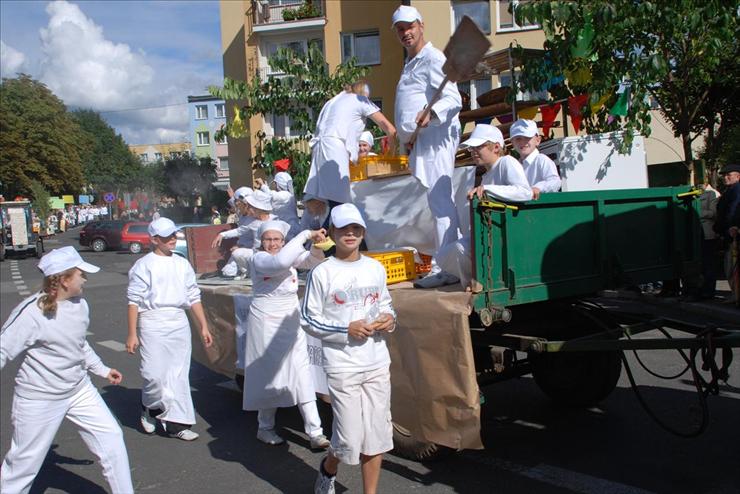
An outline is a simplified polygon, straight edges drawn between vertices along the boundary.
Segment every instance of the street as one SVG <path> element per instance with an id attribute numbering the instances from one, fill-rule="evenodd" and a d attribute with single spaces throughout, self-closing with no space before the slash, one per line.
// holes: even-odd
<path id="1" fill-rule="evenodd" d="M 737 467 L 737 453 L 740 443 L 740 351 L 735 349 L 729 384 L 721 386 L 721 395 L 708 397 L 709 425 L 704 435 L 688 440 L 667 433 L 652 422 L 636 399 L 623 370 L 617 389 L 597 408 L 582 410 L 555 407 L 528 376 L 487 387 L 482 417 L 484 451 L 464 451 L 441 460 L 421 464 L 390 455 L 385 456 L 379 492 L 470 493 L 735 493 L 740 492 L 740 471 Z M 191 384 L 198 422 L 193 429 L 202 436 L 192 444 L 167 437 L 160 432 L 150 437 L 141 432 L 139 424 L 140 387 L 139 358 L 125 353 L 127 272 L 138 257 L 125 252 L 95 253 L 81 247 L 82 258 L 103 268 L 89 277 L 84 294 L 91 308 L 89 343 L 106 364 L 123 372 L 124 380 L 116 387 L 93 375 L 92 379 L 123 428 L 136 492 L 177 493 L 311 493 L 322 452 L 310 451 L 297 408 L 280 410 L 277 425 L 287 445 L 268 446 L 256 441 L 256 413 L 241 411 L 241 395 L 234 383 L 194 362 L 191 368 Z M 65 420 L 33 486 L 31 493 L 100 493 L 108 491 L 99 465 L 70 423 Z M 629 354 L 629 360 L 642 393 L 656 414 L 680 430 L 692 430 L 699 419 L 698 401 L 688 372 L 677 380 L 664 381 L 647 374 Z M 38 289 L 42 278 L 35 258 L 10 258 L 0 264 L 2 322 L 27 293 Z M 0 377 L 0 454 L 6 455 L 11 437 L 10 411 L 18 360 L 7 365 Z M 663 374 L 674 374 L 684 366 L 675 350 L 640 353 L 647 366 Z M 342 466 L 337 481 L 337 492 L 361 492 L 362 484 L 359 467 Z M 45 249 L 77 244 L 78 228 L 47 241 Z M 327 436 L 330 432 L 330 410 L 320 406 Z"/>

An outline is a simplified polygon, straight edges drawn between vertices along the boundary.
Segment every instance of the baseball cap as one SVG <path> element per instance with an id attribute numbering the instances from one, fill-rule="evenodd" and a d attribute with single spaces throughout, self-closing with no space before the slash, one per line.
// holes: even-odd
<path id="1" fill-rule="evenodd" d="M 179 230 L 176 226 L 173 221 L 168 218 L 164 217 L 160 217 L 149 224 L 148 228 L 148 232 L 150 236 L 168 237 Z"/>
<path id="2" fill-rule="evenodd" d="M 266 221 L 261 224 L 258 230 L 258 237 L 261 238 L 268 231 L 277 231 L 281 233 L 285 238 L 290 230 L 290 225 L 284 221 L 278 220 L 269 220 L 271 221 Z"/>
<path id="3" fill-rule="evenodd" d="M 255 190 L 252 194 L 245 197 L 244 199 L 246 203 L 258 209 L 265 211 L 272 211 L 272 199 L 270 194 L 262 191 L 263 190 Z"/>
<path id="4" fill-rule="evenodd" d="M 461 146 L 466 147 L 476 147 L 488 142 L 498 143 L 502 146 L 504 146 L 504 139 L 500 130 L 494 126 L 486 124 L 479 124 L 474 129 L 469 139 L 462 143 Z"/>
<path id="5" fill-rule="evenodd" d="M 365 142 L 371 146 L 373 146 L 374 142 L 374 139 L 372 133 L 368 131 L 364 131 L 360 136 L 359 141 L 364 142 Z"/>
<path id="6" fill-rule="evenodd" d="M 512 126 L 510 130 L 510 137 L 512 138 L 520 136 L 531 138 L 538 134 L 537 124 L 533 120 L 519 119 Z"/>
<path id="7" fill-rule="evenodd" d="M 244 186 L 237 188 L 234 192 L 234 197 L 238 200 L 240 200 L 247 196 L 252 194 L 253 190 L 249 187 Z"/>
<path id="8" fill-rule="evenodd" d="M 423 22 L 422 16 L 416 8 L 410 6 L 400 5 L 394 13 L 392 17 L 392 27 L 399 22 L 412 22 L 416 21 Z"/>
<path id="9" fill-rule="evenodd" d="M 351 224 L 356 224 L 360 225 L 364 228 L 367 228 L 361 214 L 355 205 L 348 203 L 341 204 L 334 207 L 331 212 L 331 224 L 336 228 L 342 228 Z"/>
<path id="10" fill-rule="evenodd" d="M 72 246 L 68 246 L 52 250 L 41 258 L 38 267 L 45 276 L 49 276 L 60 273 L 72 268 L 77 268 L 88 273 L 94 273 L 99 272 L 100 268 L 84 261 L 77 251 Z"/>
<path id="11" fill-rule="evenodd" d="M 722 175 L 733 172 L 740 172 L 740 164 L 729 164 L 722 168 L 718 173 Z"/>

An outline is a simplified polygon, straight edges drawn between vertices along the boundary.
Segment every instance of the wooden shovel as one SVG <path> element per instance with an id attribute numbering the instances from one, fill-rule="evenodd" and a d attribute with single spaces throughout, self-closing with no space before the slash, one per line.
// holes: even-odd
<path id="1" fill-rule="evenodd" d="M 409 141 L 409 145 L 413 146 L 420 130 L 418 122 L 424 120 L 430 113 L 433 105 L 438 101 L 448 81 L 455 82 L 466 79 L 475 69 L 478 63 L 491 46 L 491 42 L 472 19 L 466 14 L 463 18 L 444 49 L 446 61 L 442 69 L 445 74 L 445 78 L 434 94 L 431 100 L 425 107 L 417 122 L 417 126 Z"/>

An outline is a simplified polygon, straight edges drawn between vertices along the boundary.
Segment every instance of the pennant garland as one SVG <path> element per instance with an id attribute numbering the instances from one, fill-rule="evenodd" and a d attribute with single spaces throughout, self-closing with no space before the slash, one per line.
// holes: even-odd
<path id="1" fill-rule="evenodd" d="M 588 94 L 581 94 L 576 96 L 572 96 L 568 98 L 568 113 L 571 118 L 572 124 L 577 133 L 580 129 L 580 125 L 582 118 L 581 108 L 588 104 Z"/>
<path id="2" fill-rule="evenodd" d="M 232 138 L 237 138 L 244 137 L 247 130 L 245 125 L 241 118 L 241 112 L 238 108 L 235 113 L 235 116 L 231 124 L 228 129 L 228 136 Z"/>
<path id="3" fill-rule="evenodd" d="M 533 120 L 537 114 L 539 108 L 535 107 L 529 107 L 518 111 L 518 114 L 519 118 L 530 120 Z"/>
<path id="4" fill-rule="evenodd" d="M 548 138 L 549 132 L 554 121 L 557 115 L 560 110 L 560 105 L 545 105 L 538 108 L 542 115 L 542 121 L 543 135 Z"/>
<path id="5" fill-rule="evenodd" d="M 285 172 L 289 169 L 291 162 L 290 158 L 285 158 L 283 159 L 274 161 L 273 164 L 276 170 Z"/>
<path id="6" fill-rule="evenodd" d="M 616 93 L 620 95 L 619 96 L 614 106 L 610 109 L 609 114 L 614 117 L 619 116 L 623 117 L 627 115 L 628 111 L 629 104 L 630 98 L 631 88 L 629 83 L 622 83 Z"/>
<path id="7" fill-rule="evenodd" d="M 611 95 L 611 92 L 607 92 L 599 97 L 596 93 L 590 95 L 590 104 L 589 102 L 590 110 L 592 115 L 597 113 L 605 104 Z"/>

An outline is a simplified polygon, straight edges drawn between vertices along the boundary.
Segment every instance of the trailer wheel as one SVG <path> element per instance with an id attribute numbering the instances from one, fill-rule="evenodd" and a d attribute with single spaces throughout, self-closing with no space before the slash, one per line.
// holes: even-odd
<path id="1" fill-rule="evenodd" d="M 439 460 L 452 454 L 455 450 L 435 443 L 420 441 L 414 438 L 408 430 L 394 422 L 393 423 L 393 441 L 394 445 L 393 454 L 408 459 L 415 461 L 432 461 Z"/>
<path id="2" fill-rule="evenodd" d="M 607 397 L 615 388 L 622 369 L 621 351 L 600 351 L 598 352 L 567 352 L 531 354 L 532 374 L 537 385 L 547 396 L 557 403 L 572 407 L 586 407 L 593 406 Z"/>

